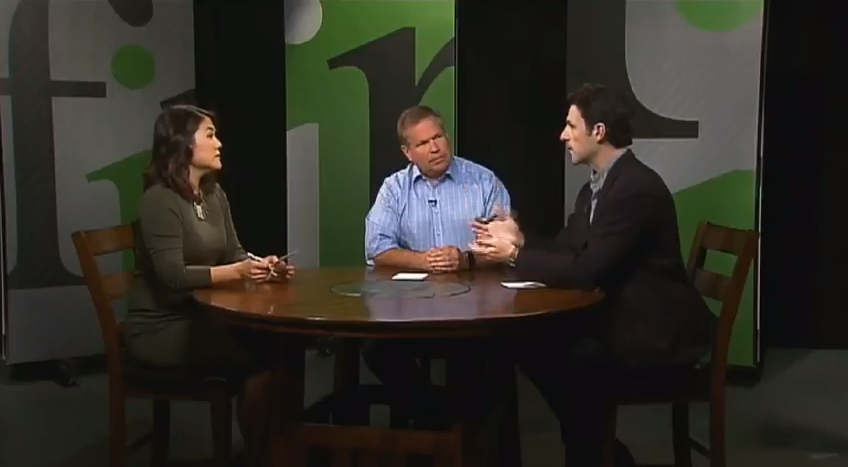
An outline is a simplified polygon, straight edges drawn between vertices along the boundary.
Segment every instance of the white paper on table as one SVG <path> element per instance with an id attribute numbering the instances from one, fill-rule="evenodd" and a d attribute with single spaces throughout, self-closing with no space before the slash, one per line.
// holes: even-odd
<path id="1" fill-rule="evenodd" d="M 402 272 L 395 274 L 392 278 L 392 280 L 403 281 L 419 281 L 423 280 L 428 277 L 428 273 L 416 273 Z"/>
<path id="2" fill-rule="evenodd" d="M 510 282 L 501 282 L 501 286 L 511 289 L 535 289 L 548 287 L 544 284 L 539 282 L 527 281 L 514 281 Z"/>

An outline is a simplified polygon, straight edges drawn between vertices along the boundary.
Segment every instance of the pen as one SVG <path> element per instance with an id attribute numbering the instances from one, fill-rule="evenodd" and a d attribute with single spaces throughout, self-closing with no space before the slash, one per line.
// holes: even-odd
<path id="1" fill-rule="evenodd" d="M 253 261 L 262 262 L 264 259 L 252 253 L 248 252 L 247 254 L 249 259 Z M 274 270 L 273 267 L 269 272 L 269 276 L 277 276 L 277 274 Z"/>
<path id="2" fill-rule="evenodd" d="M 278 257 L 278 261 L 282 261 L 292 256 L 298 252 L 298 250 L 294 250 L 279 258 Z M 247 254 L 249 259 L 260 262 L 264 259 L 252 253 L 248 252 Z M 272 269 L 271 274 L 277 276 L 276 272 Z"/>
<path id="3" fill-rule="evenodd" d="M 298 251 L 299 250 L 294 250 L 279 258 L 280 261 L 287 259 L 292 256 L 296 254 Z"/>
<path id="4" fill-rule="evenodd" d="M 282 261 L 292 256 L 298 252 L 298 250 L 293 250 L 295 251 L 290 252 L 283 256 L 278 258 L 278 261 Z M 252 253 L 247 253 L 249 259 L 256 261 L 263 261 L 264 259 Z"/>

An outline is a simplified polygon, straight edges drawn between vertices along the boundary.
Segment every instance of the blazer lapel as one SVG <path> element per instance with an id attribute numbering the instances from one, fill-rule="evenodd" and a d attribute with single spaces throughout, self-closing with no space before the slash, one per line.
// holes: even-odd
<path id="1" fill-rule="evenodd" d="M 569 247 L 577 249 L 581 249 L 585 248 L 588 236 L 590 211 L 591 211 L 591 192 L 587 184 L 579 194 L 576 202 L 574 215 L 571 219 L 575 223 L 571 228 L 572 234 L 569 240 L 570 244 Z"/>
<path id="2" fill-rule="evenodd" d="M 605 179 L 602 187 L 598 192 L 596 199 L 596 203 L 593 218 L 593 222 L 597 220 L 602 215 L 606 196 L 621 174 L 626 170 L 628 165 L 635 161 L 635 156 L 629 148 L 625 153 L 621 155 L 615 163 L 610 169 Z"/>

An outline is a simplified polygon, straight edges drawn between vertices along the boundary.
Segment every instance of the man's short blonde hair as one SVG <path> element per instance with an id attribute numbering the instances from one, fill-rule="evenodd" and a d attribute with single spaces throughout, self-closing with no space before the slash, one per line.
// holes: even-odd
<path id="1" fill-rule="evenodd" d="M 410 128 L 429 118 L 435 119 L 441 128 L 442 124 L 442 118 L 440 114 L 432 108 L 428 106 L 419 105 L 407 109 L 402 112 L 397 122 L 397 134 L 401 145 L 406 145 L 408 142 L 406 136 L 406 131 Z"/>

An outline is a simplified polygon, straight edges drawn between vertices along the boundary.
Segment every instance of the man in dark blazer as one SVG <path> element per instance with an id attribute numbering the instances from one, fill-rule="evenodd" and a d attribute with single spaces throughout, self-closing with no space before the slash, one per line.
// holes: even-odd
<path id="1" fill-rule="evenodd" d="M 661 177 L 633 155 L 631 113 L 622 95 L 602 85 L 585 85 L 569 96 L 570 107 L 561 139 L 567 146 L 573 164 L 585 164 L 592 168 L 591 180 L 582 187 L 565 228 L 552 240 L 537 239 L 523 233 L 513 219 L 506 217 L 484 225 L 472 225 L 478 236 L 474 250 L 477 255 L 510 264 L 520 279 L 542 282 L 550 287 L 604 290 L 606 297 L 603 304 L 580 315 L 565 316 L 559 325 L 548 326 L 516 345 L 518 366 L 533 381 L 560 420 L 569 466 L 599 466 L 601 420 L 600 386 L 615 371 L 623 369 L 648 370 L 691 367 L 708 353 L 717 321 L 687 275 L 682 257 L 674 198 Z M 634 465 L 628 449 L 618 442 L 617 465 Z"/>

